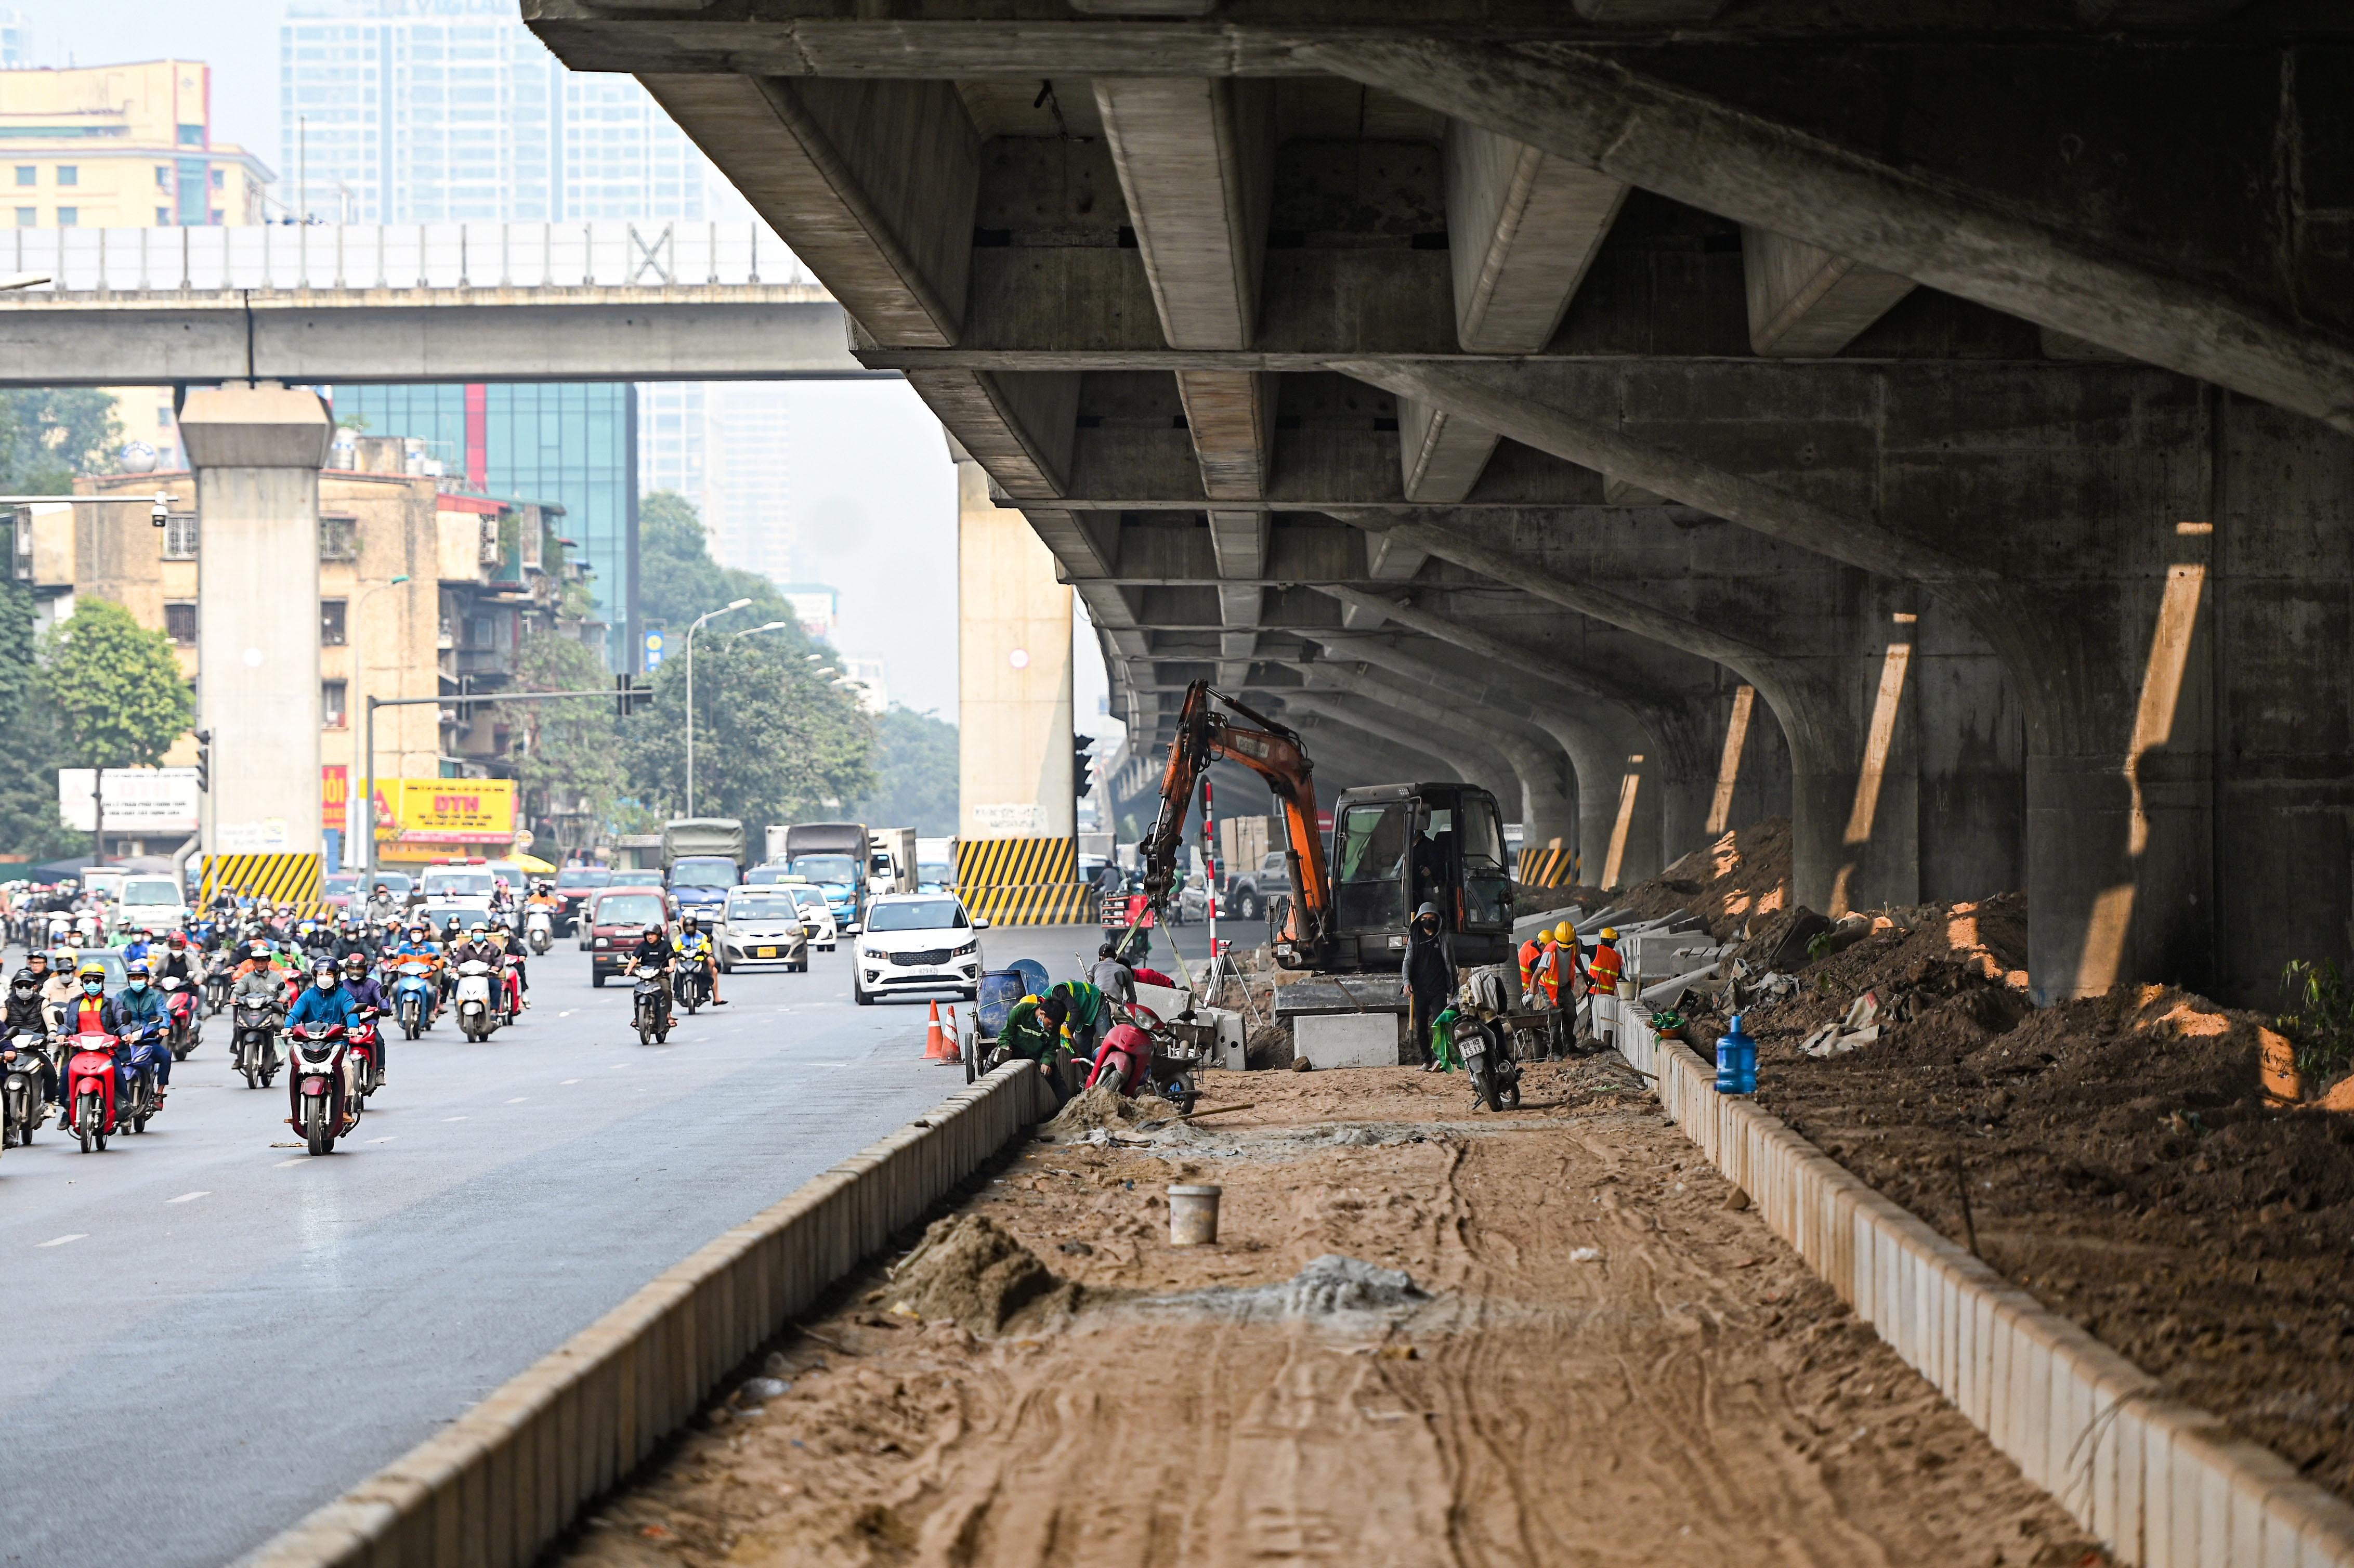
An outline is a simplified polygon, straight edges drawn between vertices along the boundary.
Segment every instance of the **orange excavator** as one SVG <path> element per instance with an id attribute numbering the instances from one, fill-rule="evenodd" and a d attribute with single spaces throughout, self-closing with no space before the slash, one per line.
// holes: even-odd
<path id="1" fill-rule="evenodd" d="M 1291 894 L 1284 938 L 1276 944 L 1278 960 L 1286 969 L 1323 969 L 1330 956 L 1332 932 L 1331 895 L 1310 763 L 1299 734 L 1198 680 L 1188 687 L 1170 749 L 1155 824 L 1140 846 L 1145 892 L 1154 910 L 1162 912 L 1174 883 L 1183 827 L 1195 786 L 1212 762 L 1228 758 L 1265 777 L 1281 807 L 1286 827 L 1286 851 Z M 1215 702 L 1257 727 L 1244 727 L 1213 707 Z"/>

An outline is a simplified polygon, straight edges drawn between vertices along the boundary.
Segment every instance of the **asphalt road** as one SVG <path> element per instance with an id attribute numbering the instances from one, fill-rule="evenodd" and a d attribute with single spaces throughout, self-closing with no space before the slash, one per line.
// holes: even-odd
<path id="1" fill-rule="evenodd" d="M 804 975 L 740 972 L 722 983 L 731 1004 L 684 1021 L 665 1047 L 641 1047 L 628 1027 L 628 989 L 589 987 L 586 956 L 564 944 L 533 965 L 533 1008 L 486 1044 L 467 1046 L 446 1022 L 419 1043 L 393 1043 L 390 1078 L 350 1144 L 315 1160 L 293 1146 L 283 1087 L 250 1092 L 227 1070 L 226 1019 L 213 1020 L 151 1130 L 87 1156 L 53 1131 L 0 1159 L 0 1285 L 17 1349 L 0 1384 L 0 1563 L 210 1565 L 232 1560 L 408 1448 L 709 1239 L 964 1086 L 961 1070 L 923 1062 L 924 1003 L 850 1004 L 847 942 Z M 1034 955 L 1065 979 L 1093 933 L 1051 927 L 991 933 L 983 948 L 991 966 Z"/>

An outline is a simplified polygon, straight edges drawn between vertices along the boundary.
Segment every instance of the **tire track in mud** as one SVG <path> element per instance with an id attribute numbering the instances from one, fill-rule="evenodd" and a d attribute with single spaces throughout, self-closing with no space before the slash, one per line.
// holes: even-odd
<path id="1" fill-rule="evenodd" d="M 1017 1316 L 995 1340 L 897 1314 L 885 1280 L 816 1327 L 854 1357 L 800 1340 L 774 1360 L 792 1388 L 753 1420 L 713 1426 L 585 1533 L 571 1562 L 610 1568 L 917 1563 L 950 1565 L 1432 1564 L 1450 1568 L 1752 1563 L 1785 1568 L 2100 1562 L 2063 1517 L 1806 1272 L 1659 1118 L 1581 1086 L 1579 1069 L 1545 1069 L 1570 1103 L 1545 1116 L 1469 1119 L 1411 1074 L 1319 1075 L 1323 1085 L 1212 1078 L 1212 1092 L 1261 1105 L 1143 1149 L 1040 1144 L 972 1205 L 1084 1290 L 1076 1314 Z M 1264 1294 L 1328 1253 L 1405 1270 L 1430 1296 L 1287 1317 Z M 1202 1179 L 1225 1188 L 1222 1245 L 1179 1251 L 1166 1245 L 1162 1183 Z"/>

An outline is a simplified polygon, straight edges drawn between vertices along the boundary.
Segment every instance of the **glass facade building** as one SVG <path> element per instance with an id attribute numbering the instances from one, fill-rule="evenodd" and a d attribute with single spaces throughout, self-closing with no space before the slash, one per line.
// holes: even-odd
<path id="1" fill-rule="evenodd" d="M 637 399 L 627 383 L 493 384 L 347 386 L 330 389 L 336 419 L 364 421 L 364 434 L 420 438 L 446 473 L 463 476 L 472 487 L 488 494 L 559 504 L 566 510 L 557 531 L 576 543 L 590 572 L 597 618 L 608 623 L 607 663 L 617 672 L 631 668 L 637 642 L 636 544 L 638 524 Z"/>

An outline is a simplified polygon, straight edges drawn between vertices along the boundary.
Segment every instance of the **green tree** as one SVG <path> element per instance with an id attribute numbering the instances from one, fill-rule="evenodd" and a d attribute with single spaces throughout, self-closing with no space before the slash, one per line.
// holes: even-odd
<path id="1" fill-rule="evenodd" d="M 958 727 L 929 715 L 894 706 L 874 721 L 875 787 L 858 803 L 851 814 L 875 826 L 911 827 L 922 836 L 949 836 L 957 832 L 960 772 Z"/>
<path id="2" fill-rule="evenodd" d="M 653 492 L 642 498 L 640 509 L 639 603 L 641 615 L 649 622 L 681 633 L 701 614 L 743 598 L 753 602 L 732 625 L 747 627 L 775 620 L 793 620 L 791 610 L 774 583 L 759 574 L 721 566 L 709 556 L 706 531 L 693 503 L 673 492 Z"/>
<path id="3" fill-rule="evenodd" d="M 113 471 L 114 451 L 123 436 L 111 395 L 95 388 L 21 388 L 0 391 L 0 485 L 14 493 L 62 493 L 69 491 L 74 475 Z"/>
<path id="4" fill-rule="evenodd" d="M 154 767 L 191 725 L 194 702 L 166 633 L 142 628 L 125 609 L 101 599 L 81 597 L 72 616 L 52 632 L 42 647 L 39 675 L 41 701 L 55 717 L 58 732 L 55 754 L 60 762 L 95 768 Z"/>
<path id="5" fill-rule="evenodd" d="M 534 826 L 554 816 L 557 805 L 585 809 L 589 827 L 608 817 L 622 784 L 617 723 L 611 699 L 600 697 L 534 704 L 499 705 L 497 720 L 514 734 L 515 776 L 524 799 L 526 823 Z M 515 676 L 517 690 L 537 692 L 593 690 L 609 686 L 610 678 L 600 657 L 577 639 L 556 632 L 538 632 L 525 638 L 516 652 Z M 585 846 L 585 834 L 562 835 L 544 847 L 543 857 L 560 861 L 564 851 Z"/>
<path id="6" fill-rule="evenodd" d="M 57 739 L 53 714 L 39 698 L 32 594 L 29 586 L 0 579 L 0 848 L 40 861 L 63 855 L 80 847 L 82 836 L 67 829 L 59 813 L 56 773 Z"/>
<path id="7" fill-rule="evenodd" d="M 697 641 L 695 671 L 696 813 L 741 819 L 753 835 L 768 823 L 805 820 L 828 800 L 853 800 L 872 788 L 872 730 L 865 715 L 808 659 L 809 643 L 793 631 L 732 637 L 707 630 Z M 655 676 L 653 706 L 632 715 L 624 727 L 624 763 L 634 797 L 672 815 L 685 810 L 686 660 L 683 650 L 664 661 Z"/>

